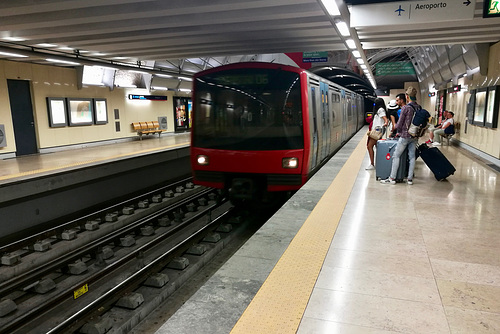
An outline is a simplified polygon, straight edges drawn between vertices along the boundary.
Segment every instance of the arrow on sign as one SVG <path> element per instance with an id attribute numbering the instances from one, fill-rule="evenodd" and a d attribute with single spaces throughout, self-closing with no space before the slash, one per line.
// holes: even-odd
<path id="1" fill-rule="evenodd" d="M 468 0 L 462 3 L 465 5 L 468 6 L 472 3 L 470 2 L 472 1 Z"/>

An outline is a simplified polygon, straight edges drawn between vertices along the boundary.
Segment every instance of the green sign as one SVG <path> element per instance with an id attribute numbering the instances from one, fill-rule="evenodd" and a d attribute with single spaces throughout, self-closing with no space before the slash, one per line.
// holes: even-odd
<path id="1" fill-rule="evenodd" d="M 328 52 L 303 52 L 303 62 L 327 62 L 328 60 Z"/>
<path id="2" fill-rule="evenodd" d="M 387 62 L 385 63 L 380 63 L 376 64 L 376 76 L 397 75 L 415 75 L 416 73 L 414 68 L 411 62 Z"/>
<path id="3" fill-rule="evenodd" d="M 483 6 L 483 18 L 496 17 L 500 17 L 500 1 L 496 0 L 485 0 Z"/>

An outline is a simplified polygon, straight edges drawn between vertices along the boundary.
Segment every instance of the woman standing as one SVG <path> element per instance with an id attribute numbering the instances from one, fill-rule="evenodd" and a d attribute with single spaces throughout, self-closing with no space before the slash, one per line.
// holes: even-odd
<path id="1" fill-rule="evenodd" d="M 373 120 L 369 127 L 370 131 L 374 127 L 387 127 L 388 121 L 385 102 L 382 98 L 376 98 L 374 102 L 373 115 L 374 113 Z M 368 136 L 367 149 L 369 154 L 370 160 L 370 165 L 365 170 L 375 170 L 374 161 L 374 147 L 378 141 Z"/>

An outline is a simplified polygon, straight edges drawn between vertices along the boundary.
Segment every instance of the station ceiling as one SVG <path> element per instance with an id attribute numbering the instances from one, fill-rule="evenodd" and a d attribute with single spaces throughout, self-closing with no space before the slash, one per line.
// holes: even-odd
<path id="1" fill-rule="evenodd" d="M 343 40 L 335 28 L 333 18 L 327 14 L 320 0 L 102 0 L 18 0 L 0 2 L 0 59 L 6 59 L 46 64 L 47 54 L 74 58 L 136 65 L 141 64 L 159 68 L 193 72 L 215 65 L 208 59 L 217 58 L 219 63 L 223 63 L 225 57 L 246 56 L 250 55 L 318 51 L 348 51 Z M 465 21 L 446 21 L 415 25 L 394 25 L 389 22 L 384 26 L 356 28 L 358 38 L 367 55 L 394 54 L 411 47 L 429 45 L 452 45 L 496 42 L 500 40 L 500 18 L 482 19 L 483 0 L 476 0 L 474 19 Z M 387 1 L 339 0 L 343 20 L 349 20 L 349 5 Z M 8 55 L 22 51 L 27 57 Z M 381 60 L 370 56 L 368 62 Z"/>

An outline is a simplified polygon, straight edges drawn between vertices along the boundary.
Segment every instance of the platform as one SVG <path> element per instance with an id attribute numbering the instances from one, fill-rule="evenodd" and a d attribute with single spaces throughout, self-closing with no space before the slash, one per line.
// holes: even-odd
<path id="1" fill-rule="evenodd" d="M 191 140 L 187 133 L 134 141 L 40 154 L 4 160 L 0 160 L 0 241 L 0 245 L 8 244 L 42 230 L 56 226 L 60 222 L 68 221 L 91 209 L 102 208 L 108 203 L 166 183 L 190 175 L 189 145 Z"/>
<path id="2" fill-rule="evenodd" d="M 454 146 L 441 146 L 441 150 L 456 167 L 456 173 L 444 181 L 437 181 L 421 159 L 417 160 L 413 185 L 402 184 L 382 184 L 375 180 L 374 171 L 364 171 L 368 164 L 365 131 L 361 131 L 343 148 L 225 264 L 163 325 L 151 326 L 148 332 L 160 334 L 173 333 L 405 333 L 500 333 L 500 243 L 500 226 L 497 222 L 500 214 L 500 188 L 498 172 L 464 150 Z"/>
<path id="3" fill-rule="evenodd" d="M 180 134 L 165 134 L 159 138 L 155 136 L 146 140 L 135 140 L 110 144 L 102 145 L 98 143 L 94 145 L 88 144 L 85 147 L 73 149 L 66 149 L 62 148 L 51 150 L 44 150 L 48 153 L 37 154 L 0 160 L 0 185 L 21 180 L 31 179 L 39 176 L 48 175 L 63 171 L 71 170 L 104 163 L 115 160 L 126 159 L 135 156 L 149 154 L 163 150 L 181 147 L 188 147 L 190 143 L 190 133 L 182 133 Z"/>

